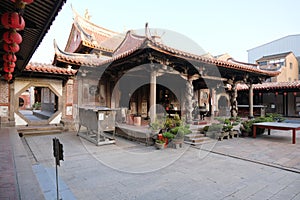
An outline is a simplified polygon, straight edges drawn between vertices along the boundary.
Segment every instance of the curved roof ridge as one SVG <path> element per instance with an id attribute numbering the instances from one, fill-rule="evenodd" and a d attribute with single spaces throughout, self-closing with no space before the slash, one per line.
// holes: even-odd
<path id="1" fill-rule="evenodd" d="M 128 30 L 124 39 L 120 44 L 115 50 L 113 53 L 113 56 L 115 56 L 119 54 L 123 53 L 129 50 L 129 51 L 133 49 L 137 49 L 141 47 L 141 46 L 147 38 L 144 36 L 139 35 L 132 32 L 134 31 L 130 30 L 129 31 Z"/>
<path id="2" fill-rule="evenodd" d="M 103 61 L 108 59 L 104 57 L 99 56 L 101 55 L 91 54 L 73 53 L 64 51 L 59 48 L 55 42 L 54 46 L 55 50 L 55 56 L 57 60 L 67 62 L 73 64 L 80 65 L 84 65 L 95 66 L 102 62 Z"/>
<path id="3" fill-rule="evenodd" d="M 230 61 L 234 63 L 240 64 L 248 66 L 258 67 L 258 65 L 257 64 L 242 62 L 243 61 L 238 61 L 232 58 L 230 58 L 226 61 L 229 61 L 230 63 Z"/>
<path id="4" fill-rule="evenodd" d="M 107 36 L 115 35 L 120 34 L 120 33 L 104 28 L 98 25 L 83 17 L 72 7 L 72 9 L 74 16 L 74 21 L 78 22 L 82 27 L 88 29 L 96 34 L 102 33 L 106 35 Z"/>
<path id="5" fill-rule="evenodd" d="M 180 56 L 184 58 L 205 62 L 209 64 L 213 64 L 218 65 L 224 67 L 231 68 L 240 69 L 244 68 L 245 70 L 255 72 L 257 73 L 268 74 L 272 76 L 275 76 L 279 74 L 281 72 L 272 72 L 255 68 L 253 66 L 238 64 L 227 61 L 218 60 L 215 58 L 210 58 L 195 54 L 176 49 L 177 48 L 170 47 L 160 42 L 155 41 L 154 39 L 149 38 L 149 41 L 151 41 L 151 44 L 155 47 L 161 48 L 161 49 Z"/>
<path id="6" fill-rule="evenodd" d="M 24 71 L 34 72 L 47 73 L 53 74 L 70 75 L 75 75 L 77 72 L 78 71 L 73 69 L 67 68 L 62 68 L 55 66 L 51 64 L 37 63 L 31 62 L 25 67 Z"/>

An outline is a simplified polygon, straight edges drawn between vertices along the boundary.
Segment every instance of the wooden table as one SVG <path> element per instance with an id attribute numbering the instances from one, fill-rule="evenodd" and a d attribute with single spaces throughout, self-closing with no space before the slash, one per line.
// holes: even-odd
<path id="1" fill-rule="evenodd" d="M 292 130 L 292 143 L 295 144 L 296 142 L 296 131 L 299 130 L 300 130 L 300 123 L 293 123 L 275 122 L 262 122 L 260 123 L 254 123 L 253 126 L 253 138 L 256 138 L 256 128 L 264 128 L 268 129 L 268 135 L 270 135 L 270 131 L 271 129 L 282 130 Z"/>

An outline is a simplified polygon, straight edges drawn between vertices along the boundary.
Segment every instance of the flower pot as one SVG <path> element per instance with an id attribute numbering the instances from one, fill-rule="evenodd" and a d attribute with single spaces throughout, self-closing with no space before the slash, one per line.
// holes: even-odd
<path id="1" fill-rule="evenodd" d="M 157 143 L 156 141 L 155 146 L 157 149 L 164 149 L 165 148 L 165 144 L 167 143 Z"/>

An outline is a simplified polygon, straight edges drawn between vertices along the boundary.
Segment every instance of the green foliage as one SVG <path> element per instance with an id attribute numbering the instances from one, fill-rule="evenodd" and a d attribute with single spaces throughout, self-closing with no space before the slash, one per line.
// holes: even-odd
<path id="1" fill-rule="evenodd" d="M 168 117 L 167 119 L 166 117 L 165 126 L 168 130 L 169 129 L 174 127 L 175 126 L 174 121 L 173 119 Z"/>
<path id="2" fill-rule="evenodd" d="M 270 116 L 265 116 L 267 117 L 259 117 L 242 122 L 241 130 L 242 132 L 246 132 L 248 136 L 252 136 L 253 134 L 253 123 L 268 122 L 274 122 L 275 120 L 274 118 Z M 258 128 L 257 129 L 256 134 L 259 135 L 260 135 L 264 133 L 264 129 Z"/>
<path id="3" fill-rule="evenodd" d="M 41 109 L 41 102 L 36 102 L 32 105 L 32 109 L 37 110 Z"/>
<path id="4" fill-rule="evenodd" d="M 220 124 L 214 123 L 209 126 L 207 131 L 209 132 L 214 131 L 221 131 L 223 127 L 223 124 Z"/>
<path id="5" fill-rule="evenodd" d="M 267 112 L 266 117 L 269 117 L 273 119 L 273 121 L 276 121 L 281 122 L 285 120 L 285 119 L 281 114 L 275 113 L 268 113 Z"/>
<path id="6" fill-rule="evenodd" d="M 233 126 L 229 124 L 230 125 L 223 125 L 222 131 L 223 130 L 224 132 L 228 132 L 232 130 Z"/>
<path id="7" fill-rule="evenodd" d="M 172 139 L 176 136 L 170 132 L 164 132 L 163 135 L 163 137 L 170 139 Z"/>
<path id="8" fill-rule="evenodd" d="M 235 121 L 233 123 L 232 121 L 232 126 L 236 126 L 240 123 Z"/>
<path id="9" fill-rule="evenodd" d="M 209 126 L 207 125 L 208 126 L 204 126 L 202 130 L 205 132 L 207 132 L 209 130 Z"/>
<path id="10" fill-rule="evenodd" d="M 234 123 L 235 122 L 239 123 L 240 121 L 241 123 L 241 118 L 237 116 L 238 117 L 231 117 L 228 119 Z"/>
<path id="11" fill-rule="evenodd" d="M 224 122 L 225 125 L 231 125 L 231 123 L 230 119 L 225 119 Z"/>
<path id="12" fill-rule="evenodd" d="M 153 130 L 159 130 L 163 128 L 164 126 L 163 122 L 159 120 L 155 120 L 154 122 L 149 124 L 150 128 Z"/>
<path id="13" fill-rule="evenodd" d="M 215 117 L 214 119 L 220 122 L 220 123 L 224 123 L 225 119 L 224 117 Z"/>
<path id="14" fill-rule="evenodd" d="M 160 140 L 157 139 L 155 142 L 159 144 L 164 144 L 165 142 L 166 141 Z"/>

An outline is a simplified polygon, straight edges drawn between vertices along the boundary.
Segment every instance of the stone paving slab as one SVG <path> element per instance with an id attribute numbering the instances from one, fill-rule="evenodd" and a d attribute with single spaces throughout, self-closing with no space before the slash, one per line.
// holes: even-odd
<path id="1" fill-rule="evenodd" d="M 299 132 L 296 144 L 291 144 L 291 133 L 288 131 L 284 131 L 272 130 L 271 135 L 264 134 L 255 138 L 237 138 L 220 141 L 215 142 L 212 147 L 201 146 L 198 148 L 209 151 L 225 155 L 229 155 L 235 157 L 264 164 L 287 169 L 300 173 L 300 136 Z"/>
<path id="2" fill-rule="evenodd" d="M 77 137 L 75 133 L 64 133 L 59 135 L 43 136 L 26 136 L 27 141 L 39 163 L 46 167 L 54 167 L 54 162 L 52 151 L 52 137 L 58 137 L 64 146 L 65 154 L 65 161 L 61 162 L 60 175 L 64 182 L 74 195 L 76 199 L 92 200 L 99 199 L 295 199 L 300 199 L 300 174 L 294 172 L 228 156 L 226 154 L 238 152 L 249 158 L 262 159 L 269 161 L 279 161 L 284 164 L 291 161 L 283 159 L 298 155 L 294 150 L 299 150 L 297 146 L 282 145 L 283 151 L 278 151 L 282 146 L 269 140 L 261 140 L 263 145 L 258 144 L 260 139 L 244 138 L 225 140 L 211 144 L 206 144 L 205 148 L 194 148 L 187 145 L 182 149 L 170 149 L 158 150 L 154 148 L 117 138 L 117 144 L 98 147 L 82 138 Z M 212 153 L 204 149 L 209 147 L 210 150 L 219 151 L 224 150 L 223 154 Z M 273 160 L 272 153 L 276 154 Z M 251 150 L 251 145 L 256 151 Z M 282 152 L 281 157 L 277 153 Z"/>

